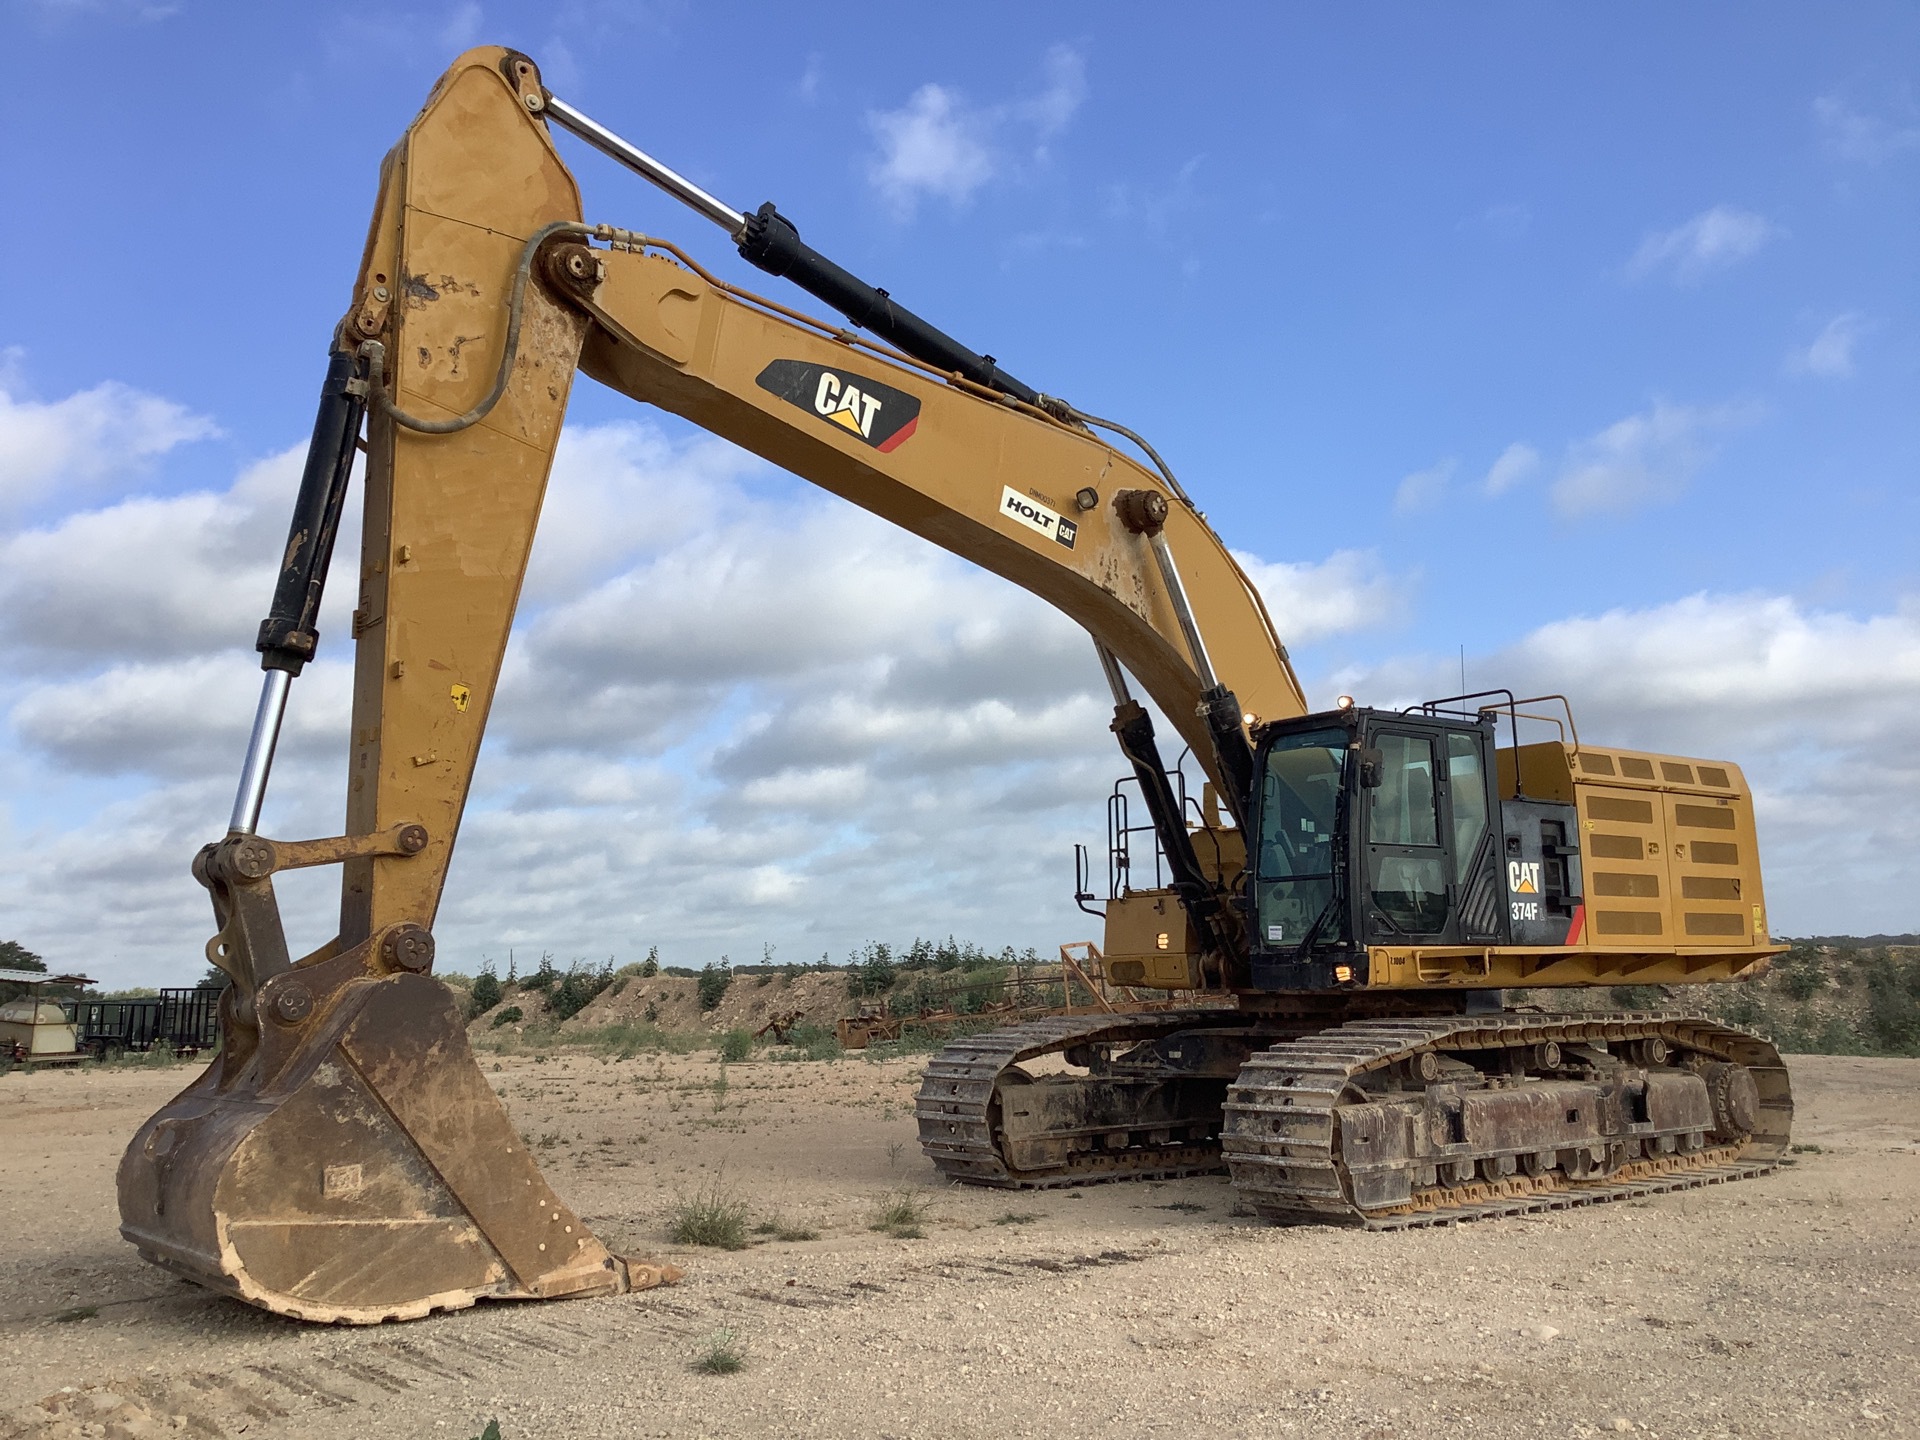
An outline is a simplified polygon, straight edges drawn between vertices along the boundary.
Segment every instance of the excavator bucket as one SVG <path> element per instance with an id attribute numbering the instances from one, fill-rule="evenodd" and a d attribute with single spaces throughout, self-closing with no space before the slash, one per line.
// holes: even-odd
<path id="1" fill-rule="evenodd" d="M 613 1256 L 548 1186 L 473 1058 L 453 998 L 440 983 L 420 973 L 346 978 L 329 998 L 325 1014 L 276 1023 L 312 1003 L 316 973 L 305 971 L 268 1001 L 276 1018 L 247 1062 L 227 1048 L 205 1074 L 141 1127 L 118 1171 L 123 1234 L 151 1261 L 275 1312 L 312 1321 L 374 1323 L 469 1306 L 479 1299 L 546 1299 L 614 1293 L 667 1277 Z"/>
<path id="2" fill-rule="evenodd" d="M 432 976 L 433 923 L 498 673 L 586 325 L 578 310 L 555 303 L 534 271 L 542 242 L 579 221 L 579 195 L 538 114 L 543 94 L 531 61 L 505 49 L 477 49 L 457 60 L 388 158 L 352 304 L 339 328 L 272 610 L 259 635 L 266 681 L 229 834 L 194 861 L 220 927 L 206 953 L 232 980 L 221 1001 L 222 1050 L 206 1072 L 138 1130 L 118 1171 L 123 1234 L 151 1260 L 257 1305 L 306 1320 L 371 1323 L 467 1306 L 481 1299 L 547 1299 L 618 1292 L 673 1276 L 614 1257 L 547 1185 L 475 1061 L 454 996 Z M 346 836 L 292 843 L 254 833 L 290 681 L 316 652 L 318 603 L 364 418 L 367 453 Z M 304 959 L 290 958 L 272 885 L 277 871 L 320 864 L 342 866 L 341 934 Z"/>

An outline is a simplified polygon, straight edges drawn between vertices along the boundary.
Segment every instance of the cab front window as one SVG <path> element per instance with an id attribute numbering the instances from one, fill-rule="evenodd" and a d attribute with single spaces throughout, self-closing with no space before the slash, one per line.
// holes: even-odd
<path id="1" fill-rule="evenodd" d="M 1276 738 L 1268 752 L 1262 781 L 1258 851 L 1255 878 L 1258 937 L 1269 946 L 1298 946 L 1330 906 L 1334 892 L 1334 859 L 1340 797 L 1349 742 L 1347 729 L 1335 727 Z"/>

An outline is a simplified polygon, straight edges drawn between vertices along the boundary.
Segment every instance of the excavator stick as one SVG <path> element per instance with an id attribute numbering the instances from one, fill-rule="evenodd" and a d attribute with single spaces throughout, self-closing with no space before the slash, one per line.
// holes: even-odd
<path id="1" fill-rule="evenodd" d="M 139 1129 L 119 1166 L 122 1232 L 150 1260 L 268 1310 L 309 1320 L 372 1324 L 495 1299 L 546 1299 L 611 1293 L 673 1277 L 614 1257 L 549 1187 L 475 1061 L 453 995 L 431 976 L 435 916 L 587 322 L 528 280 L 538 243 L 580 217 L 577 190 L 536 115 L 541 87 L 529 61 L 506 50 L 480 49 L 456 61 L 387 162 L 353 303 L 340 327 L 274 604 L 258 641 L 267 678 L 229 833 L 194 860 L 220 928 L 207 953 L 231 978 L 221 1003 L 222 1049 L 206 1072 Z M 364 409 L 368 439 L 346 836 L 288 843 L 254 833 L 289 686 L 318 646 L 315 619 Z M 272 886 L 276 872 L 326 863 L 343 866 L 341 933 L 305 958 L 291 960 Z"/>

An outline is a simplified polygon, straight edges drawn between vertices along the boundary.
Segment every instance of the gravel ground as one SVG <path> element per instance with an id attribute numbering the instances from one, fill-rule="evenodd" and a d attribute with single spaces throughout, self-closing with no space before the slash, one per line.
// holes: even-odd
<path id="1" fill-rule="evenodd" d="M 1782 1174 L 1741 1185 L 1492 1224 L 1381 1235 L 1269 1227 L 1236 1216 L 1231 1189 L 1219 1178 L 1026 1194 L 940 1188 L 913 1141 L 914 1061 L 718 1065 L 711 1056 L 486 1061 L 491 1077 L 563 1194 L 618 1249 L 671 1258 L 688 1272 L 680 1286 L 615 1299 L 487 1308 L 369 1330 L 310 1328 L 247 1309 L 147 1266 L 116 1236 L 112 1173 L 125 1137 L 189 1074 L 184 1068 L 42 1073 L 0 1077 L 0 1353 L 0 1436 L 474 1436 L 495 1416 L 504 1440 L 645 1436 L 1067 1437 L 1094 1434 L 1359 1437 L 1920 1435 L 1920 1062 L 1796 1056 L 1801 1152 Z M 749 1204 L 754 1218 L 821 1235 L 725 1253 L 669 1246 L 663 1221 L 676 1198 L 719 1186 Z M 895 1239 L 868 1229 L 879 1205 L 905 1192 L 931 1206 L 921 1239 Z M 739 1374 L 703 1375 L 693 1365 L 718 1342 L 744 1355 Z"/>

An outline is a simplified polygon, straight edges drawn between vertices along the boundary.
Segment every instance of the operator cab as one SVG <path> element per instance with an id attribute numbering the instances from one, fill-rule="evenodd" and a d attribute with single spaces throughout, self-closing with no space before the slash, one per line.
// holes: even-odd
<path id="1" fill-rule="evenodd" d="M 1437 702 L 1405 713 L 1353 707 L 1271 724 L 1258 730 L 1248 906 L 1253 985 L 1264 990 L 1317 989 L 1364 983 L 1369 946 L 1471 947 L 1566 943 L 1579 888 L 1574 807 L 1498 796 L 1494 710 L 1448 712 Z"/>

